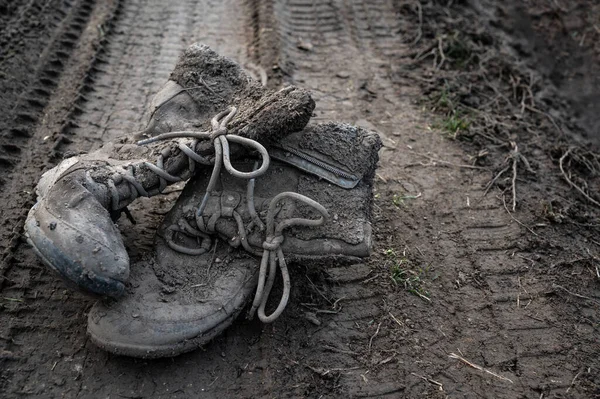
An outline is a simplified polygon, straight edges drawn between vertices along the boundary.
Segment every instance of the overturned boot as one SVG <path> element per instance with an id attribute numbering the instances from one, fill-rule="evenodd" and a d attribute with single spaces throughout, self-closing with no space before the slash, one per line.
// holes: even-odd
<path id="1" fill-rule="evenodd" d="M 150 120 L 144 132 L 148 136 L 172 131 L 193 130 L 208 130 L 211 126 L 211 117 L 231 106 L 238 108 L 238 115 L 230 123 L 229 130 L 238 135 L 265 143 L 277 141 L 289 133 L 302 130 L 308 123 L 315 105 L 307 91 L 291 86 L 278 91 L 265 90 L 259 82 L 254 80 L 235 62 L 218 54 L 204 44 L 193 44 L 183 53 L 173 71 L 168 82 L 152 101 Z"/>
<path id="2" fill-rule="evenodd" d="M 282 142 L 268 148 L 273 157 L 269 169 L 256 179 L 246 175 L 245 179 L 220 170 L 218 163 L 211 178 L 199 175 L 189 182 L 175 205 L 161 224 L 156 241 L 156 254 L 153 260 L 132 268 L 131 277 L 132 284 L 126 295 L 116 301 L 98 302 L 89 313 L 88 330 L 93 342 L 108 351 L 138 357 L 156 357 L 176 355 L 195 348 L 205 343 L 233 322 L 245 305 L 252 303 L 249 316 L 257 312 L 262 322 L 272 322 L 282 313 L 288 301 L 291 285 L 286 262 L 292 259 L 329 264 L 342 260 L 363 258 L 369 255 L 372 247 L 370 226 L 373 176 L 381 144 L 377 135 L 348 125 L 330 123 L 315 126 L 289 136 Z M 273 312 L 267 316 L 266 307 L 278 267 L 283 277 L 283 295 Z M 238 174 L 259 172 L 258 162 L 252 159 L 234 162 L 234 167 Z M 215 256 L 212 249 L 214 233 L 226 239 L 229 245 L 219 244 Z M 247 254 L 252 254 L 262 259 L 250 258 Z"/>
<path id="3" fill-rule="evenodd" d="M 151 196 L 162 192 L 169 184 L 187 179 L 199 170 L 207 168 L 222 157 L 227 166 L 229 159 L 229 142 L 266 154 L 263 146 L 257 142 L 269 144 L 294 131 L 302 129 L 311 116 L 315 104 L 306 91 L 293 87 L 275 92 L 267 91 L 254 81 L 236 64 L 202 45 L 193 45 L 181 57 L 170 81 L 155 98 L 152 116 L 143 136 L 151 136 L 181 128 L 193 129 L 175 133 L 173 140 L 140 146 L 127 138 L 118 143 L 110 143 L 96 152 L 67 159 L 43 175 L 37 187 L 38 201 L 30 211 L 25 224 L 25 229 L 28 240 L 43 261 L 72 285 L 87 292 L 116 297 L 122 295 L 129 272 L 129 259 L 118 231 L 113 222 L 138 196 Z M 228 108 L 229 103 L 240 108 Z"/>

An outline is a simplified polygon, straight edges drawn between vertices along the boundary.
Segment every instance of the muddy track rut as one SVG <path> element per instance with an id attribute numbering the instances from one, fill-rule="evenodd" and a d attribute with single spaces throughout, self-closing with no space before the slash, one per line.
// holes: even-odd
<path id="1" fill-rule="evenodd" d="M 583 365 L 574 341 L 567 338 L 557 318 L 567 310 L 546 277 L 535 270 L 541 265 L 523 247 L 525 228 L 511 219 L 498 196 L 481 196 L 488 172 L 464 168 L 443 168 L 419 154 L 433 152 L 452 164 L 465 164 L 467 158 L 460 148 L 429 129 L 426 117 L 413 102 L 418 93 L 414 84 L 393 73 L 407 59 L 408 47 L 397 33 L 399 20 L 392 1 L 234 1 L 182 1 L 134 0 L 99 2 L 87 1 L 61 3 L 66 11 L 56 14 L 63 21 L 44 28 L 48 34 L 38 66 L 14 92 L 14 108 L 2 126 L 1 172 L 4 207 L 2 305 L 0 313 L 0 390 L 8 397 L 266 397 L 514 397 L 551 397 L 565 392 Z M 152 95 L 164 84 L 182 49 L 198 40 L 250 67 L 260 65 L 267 73 L 272 88 L 291 82 L 311 90 L 317 103 L 314 121 L 339 120 L 378 130 L 384 142 L 377 181 L 374 224 L 377 240 L 374 257 L 367 263 L 318 271 L 295 268 L 291 303 L 279 322 L 268 326 L 242 320 L 204 349 L 172 359 L 146 361 L 110 356 L 88 343 L 85 333 L 86 313 L 94 301 L 69 290 L 40 264 L 21 237 L 22 220 L 33 199 L 30 193 L 42 170 L 58 162 L 64 154 L 95 149 L 103 142 L 142 129 Z M 139 201 L 132 209 L 137 225 L 121 219 L 120 226 L 133 257 L 151 248 L 153 228 L 169 208 L 171 197 Z M 429 302 L 390 281 L 390 252 L 423 264 L 423 279 Z M 485 374 L 449 357 L 453 352 L 497 374 Z M 7 24 L 19 24 L 16 15 Z M 406 196 L 406 203 L 397 201 L 398 196 Z"/>

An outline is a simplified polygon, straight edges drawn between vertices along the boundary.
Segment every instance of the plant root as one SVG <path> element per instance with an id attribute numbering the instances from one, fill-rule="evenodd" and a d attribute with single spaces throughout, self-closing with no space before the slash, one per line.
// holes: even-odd
<path id="1" fill-rule="evenodd" d="M 518 165 L 521 161 L 527 171 L 535 175 L 535 173 L 526 157 L 519 151 L 518 145 L 514 141 L 510 141 L 511 151 L 505 159 L 502 165 L 506 165 L 494 178 L 490 180 L 486 186 L 483 196 L 487 195 L 489 191 L 505 173 L 512 169 L 511 185 L 512 193 L 512 211 L 516 211 L 517 199 L 517 194 L 516 183 L 518 172 Z"/>

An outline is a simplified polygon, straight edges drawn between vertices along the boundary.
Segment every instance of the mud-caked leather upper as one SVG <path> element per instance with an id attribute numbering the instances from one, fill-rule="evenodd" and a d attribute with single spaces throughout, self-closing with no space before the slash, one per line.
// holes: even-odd
<path id="1" fill-rule="evenodd" d="M 234 177 L 225 171 L 221 173 L 217 186 L 210 194 L 201 215 L 197 215 L 198 208 L 206 192 L 208 177 L 199 176 L 189 183 L 182 194 L 182 198 L 187 198 L 178 209 L 180 223 L 187 223 L 208 234 L 217 234 L 231 245 L 236 247 L 242 245 L 243 238 L 257 251 L 261 251 L 265 241 L 265 232 L 260 227 L 266 219 L 268 209 L 274 197 L 283 192 L 294 192 L 312 199 L 324 206 L 331 217 L 320 226 L 306 227 L 292 227 L 280 237 L 281 248 L 288 258 L 331 259 L 335 257 L 362 258 L 369 256 L 372 248 L 371 212 L 373 175 L 378 159 L 377 153 L 382 143 L 375 133 L 348 125 L 329 123 L 310 127 L 301 132 L 293 133 L 276 146 L 269 149 L 271 154 L 277 154 L 267 172 L 255 180 L 252 201 L 249 201 L 248 181 Z M 289 199 L 277 204 L 276 224 L 297 217 L 316 219 L 319 215 L 306 205 Z M 198 247 L 196 237 L 170 233 L 164 224 L 159 234 L 175 245 Z M 239 170 L 251 171 L 254 165 L 252 159 L 234 164 Z M 245 237 L 240 237 L 240 218 L 243 222 Z M 256 213 L 251 212 L 252 202 Z"/>

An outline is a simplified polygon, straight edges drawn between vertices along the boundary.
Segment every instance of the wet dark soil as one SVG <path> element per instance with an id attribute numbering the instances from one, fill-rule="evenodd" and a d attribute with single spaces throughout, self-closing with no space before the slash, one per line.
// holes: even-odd
<path id="1" fill-rule="evenodd" d="M 2 397 L 386 397 L 587 398 L 600 396 L 600 321 L 598 131 L 600 8 L 594 1 L 528 0 L 524 2 L 448 1 L 176 1 L 133 0 L 96 2 L 92 0 L 38 1 L 0 2 L 0 185 L 2 224 L 0 246 L 0 392 Z M 143 361 L 106 354 L 86 338 L 86 315 L 95 300 L 70 290 L 41 264 L 23 238 L 22 221 L 33 201 L 33 188 L 42 172 L 70 154 L 91 150 L 144 127 L 152 95 L 165 83 L 180 53 L 194 41 L 202 41 L 259 75 L 262 67 L 271 89 L 293 84 L 311 90 L 317 103 L 312 122 L 336 120 L 376 130 L 384 140 L 376 180 L 374 212 L 375 252 L 367 263 L 316 269 L 297 264 L 292 267 L 292 298 L 283 316 L 272 326 L 242 319 L 202 350 L 170 359 Z M 120 219 L 119 225 L 134 262 L 151 249 L 154 230 L 180 191 L 162 197 L 137 202 L 131 210 L 138 225 Z"/>

